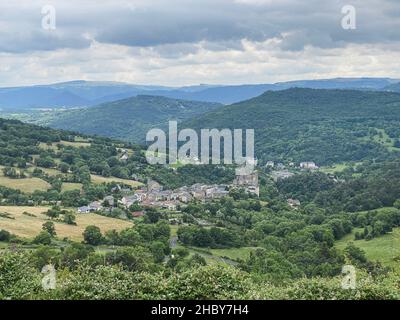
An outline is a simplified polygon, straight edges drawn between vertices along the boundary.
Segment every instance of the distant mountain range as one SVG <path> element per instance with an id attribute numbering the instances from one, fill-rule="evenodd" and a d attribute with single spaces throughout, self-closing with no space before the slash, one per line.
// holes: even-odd
<path id="1" fill-rule="evenodd" d="M 386 87 L 385 86 L 385 90 L 389 91 L 396 92 L 400 93 L 400 81 L 399 83 L 395 83 L 390 85 Z"/>
<path id="2" fill-rule="evenodd" d="M 120 100 L 130 97 L 141 95 L 163 96 L 168 98 L 229 104 L 253 98 L 269 90 L 274 91 L 296 87 L 303 88 L 326 89 L 346 89 L 390 91 L 399 91 L 400 80 L 385 78 L 338 78 L 336 79 L 293 81 L 270 84 L 218 85 L 201 85 L 176 88 L 172 87 L 136 85 L 116 82 L 75 81 L 46 85 L 4 88 L 0 88 L 0 108 L 4 111 L 15 111 L 23 109 L 30 109 L 91 107 L 102 103 Z"/>

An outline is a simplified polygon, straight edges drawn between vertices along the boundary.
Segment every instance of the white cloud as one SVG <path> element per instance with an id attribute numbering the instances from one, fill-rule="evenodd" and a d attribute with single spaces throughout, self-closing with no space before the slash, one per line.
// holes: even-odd
<path id="1" fill-rule="evenodd" d="M 352 0 L 357 10 L 357 30 L 349 31 L 343 30 L 340 25 L 341 7 L 347 0 L 325 1 L 310 0 L 306 2 L 298 0 L 273 1 L 269 0 L 172 0 L 134 1 L 114 0 L 90 1 L 86 0 L 32 1 L 23 0 L 16 3 L 2 1 L 0 9 L 4 14 L 0 24 L 0 80 L 3 86 L 54 82 L 79 79 L 96 80 L 109 80 L 148 84 L 179 85 L 202 83 L 260 83 L 309 78 L 324 78 L 340 76 L 390 76 L 400 78 L 399 58 L 400 36 L 399 2 L 391 0 Z M 41 29 L 41 6 L 45 4 L 54 4 L 57 11 L 57 29 L 52 33 Z"/>

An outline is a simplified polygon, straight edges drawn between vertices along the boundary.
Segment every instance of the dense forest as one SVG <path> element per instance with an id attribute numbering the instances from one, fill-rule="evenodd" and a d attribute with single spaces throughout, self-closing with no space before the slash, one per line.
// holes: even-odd
<path id="1" fill-rule="evenodd" d="M 255 145 L 256 153 L 260 161 L 265 164 L 268 160 L 287 162 L 313 161 L 319 165 L 324 165 L 350 161 L 358 161 L 368 159 L 385 159 L 393 153 L 398 154 L 400 149 L 396 148 L 399 139 L 400 103 L 400 95 L 396 93 L 344 90 L 323 90 L 295 88 L 276 92 L 269 91 L 258 97 L 212 111 L 194 119 L 182 123 L 181 127 L 199 128 L 250 128 L 255 130 Z"/>

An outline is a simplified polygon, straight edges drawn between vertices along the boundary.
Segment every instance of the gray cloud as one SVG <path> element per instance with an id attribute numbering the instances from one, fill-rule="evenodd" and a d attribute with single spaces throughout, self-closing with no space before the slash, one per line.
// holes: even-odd
<path id="1" fill-rule="evenodd" d="M 314 77 L 373 75 L 393 75 L 398 66 L 396 59 L 400 45 L 400 1 L 396 0 L 218 0 L 56 0 L 21 0 L 17 2 L 0 2 L 0 82 L 5 83 L 42 83 L 61 80 L 84 79 L 173 84 L 186 84 L 202 82 L 225 83 L 258 82 Z M 48 4 L 54 4 L 57 15 L 57 30 L 43 30 L 41 26 L 41 7 Z M 341 29 L 342 5 L 353 4 L 357 11 L 357 30 L 345 30 Z"/>
<path id="2" fill-rule="evenodd" d="M 57 30 L 51 32 L 41 29 L 41 5 L 46 2 L 36 0 L 30 5 L 26 4 L 22 9 L 18 3 L 8 5 L 4 8 L 0 5 L 5 18 L 2 22 L 5 27 L 0 33 L 0 50 L 7 52 L 22 52 L 32 50 L 51 50 L 59 48 L 79 48 L 90 46 L 89 36 L 99 42 L 138 47 L 158 46 L 168 44 L 196 43 L 201 41 L 214 42 L 216 47 L 246 39 L 253 41 L 262 41 L 275 37 L 282 38 L 282 48 L 288 50 L 300 50 L 307 45 L 319 47 L 340 47 L 347 43 L 377 43 L 400 40 L 400 20 L 398 16 L 400 11 L 400 2 L 392 0 L 358 0 L 352 1 L 357 10 L 358 29 L 351 32 L 342 29 L 340 25 L 341 7 L 349 2 L 345 0 L 317 1 L 286 0 L 280 1 L 244 0 L 240 1 L 224 0 L 201 0 L 109 1 L 95 2 L 86 0 L 76 1 L 53 1 L 57 11 Z"/>

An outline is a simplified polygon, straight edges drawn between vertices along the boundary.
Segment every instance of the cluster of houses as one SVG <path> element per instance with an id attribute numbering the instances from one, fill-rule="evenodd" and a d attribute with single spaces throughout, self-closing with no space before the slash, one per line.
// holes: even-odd
<path id="1" fill-rule="evenodd" d="M 286 179 L 291 177 L 294 176 L 294 173 L 288 170 L 287 166 L 286 166 L 282 163 L 278 163 L 276 164 L 272 161 L 268 161 L 265 166 L 268 168 L 272 169 L 271 174 L 272 179 L 276 182 L 276 181 Z M 319 167 L 313 162 L 301 162 L 298 167 L 292 162 L 291 161 L 288 165 L 289 168 L 297 168 L 301 170 L 317 170 Z"/>
<path id="2" fill-rule="evenodd" d="M 297 168 L 308 170 L 315 170 L 319 168 L 315 163 L 316 162 L 307 161 L 309 162 L 301 162 Z M 265 167 L 269 168 L 273 168 L 279 170 L 284 170 L 286 167 L 283 163 L 277 163 L 276 165 L 274 161 L 267 161 Z M 294 162 L 290 162 L 288 165 L 288 167 L 295 168 L 296 168 L 296 166 Z"/>
<path id="3" fill-rule="evenodd" d="M 128 209 L 134 204 L 140 204 L 141 206 L 148 207 L 162 208 L 172 210 L 176 210 L 179 205 L 188 203 L 193 200 L 198 200 L 203 201 L 225 197 L 229 194 L 228 187 L 227 185 L 212 185 L 196 184 L 189 187 L 185 186 L 174 190 L 165 190 L 160 186 L 157 188 L 153 187 L 132 191 L 128 194 L 124 195 L 117 203 Z M 78 213 L 86 213 L 99 211 L 116 206 L 114 196 L 107 196 L 101 201 L 95 201 L 86 206 L 78 208 Z M 154 185 L 153 181 L 151 184 Z"/>
<path id="4" fill-rule="evenodd" d="M 95 201 L 86 206 L 78 208 L 78 213 L 85 213 L 110 210 L 118 204 L 128 209 L 134 204 L 138 204 L 144 207 L 149 207 L 162 208 L 172 210 L 176 210 L 178 206 L 186 204 L 192 201 L 205 201 L 222 198 L 228 196 L 230 188 L 241 188 L 250 193 L 259 195 L 258 172 L 247 175 L 238 175 L 232 185 L 217 185 L 219 184 L 209 185 L 197 183 L 191 186 L 186 186 L 173 190 L 164 190 L 160 184 L 153 180 L 149 180 L 146 187 L 138 190 L 124 189 L 118 186 L 111 191 L 116 192 L 118 191 L 123 194 L 121 200 L 116 200 L 112 194 L 99 201 Z"/>

